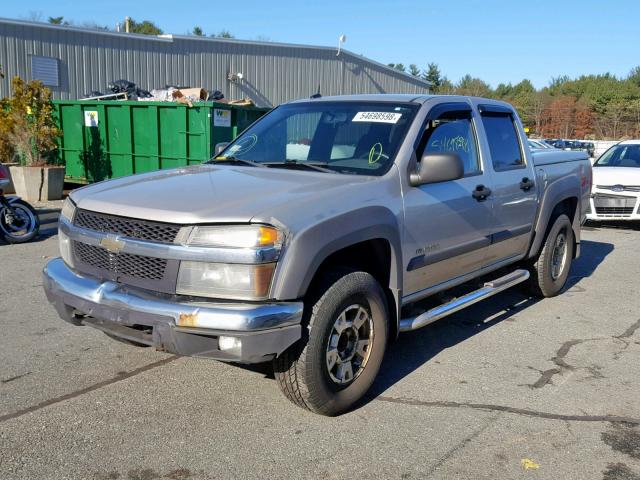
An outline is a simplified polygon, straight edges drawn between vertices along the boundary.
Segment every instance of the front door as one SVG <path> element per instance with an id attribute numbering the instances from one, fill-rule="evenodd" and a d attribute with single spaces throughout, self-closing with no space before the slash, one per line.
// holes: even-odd
<path id="1" fill-rule="evenodd" d="M 405 196 L 404 266 L 405 270 L 404 295 L 409 295 L 477 270 L 483 266 L 491 234 L 497 226 L 494 217 L 492 196 L 483 197 L 473 193 L 480 187 L 492 189 L 491 174 L 482 163 L 477 141 L 474 115 L 469 105 L 459 102 L 434 106 L 416 154 L 419 160 L 425 152 L 456 152 L 463 160 L 465 176 L 458 180 L 423 185 L 419 187 L 410 187 Z"/>

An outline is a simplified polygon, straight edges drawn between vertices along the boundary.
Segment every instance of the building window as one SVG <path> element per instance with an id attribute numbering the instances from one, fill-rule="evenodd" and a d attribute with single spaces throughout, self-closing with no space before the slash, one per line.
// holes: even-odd
<path id="1" fill-rule="evenodd" d="M 31 56 L 31 71 L 33 80 L 40 80 L 45 86 L 60 87 L 59 68 L 59 63 L 58 58 L 41 56 Z"/>

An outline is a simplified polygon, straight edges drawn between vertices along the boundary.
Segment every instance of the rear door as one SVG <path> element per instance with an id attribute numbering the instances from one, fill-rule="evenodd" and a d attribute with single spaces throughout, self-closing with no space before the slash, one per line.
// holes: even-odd
<path id="1" fill-rule="evenodd" d="M 483 198 L 475 192 L 479 186 L 492 189 L 491 174 L 481 160 L 476 127 L 478 118 L 469 105 L 462 102 L 436 104 L 429 113 L 421 140 L 416 150 L 416 158 L 421 159 L 424 152 L 456 152 L 463 160 L 465 177 L 457 180 L 423 185 L 409 188 L 404 196 L 405 206 L 405 220 L 404 245 L 405 271 L 404 294 L 409 295 L 477 270 L 483 266 L 487 248 L 490 244 L 490 233 L 498 228 L 493 212 L 493 201 L 491 195 Z"/>
<path id="2" fill-rule="evenodd" d="M 528 147 L 521 142 L 525 137 L 521 125 L 511 109 L 498 105 L 478 105 L 491 161 L 489 166 L 492 170 L 494 211 L 500 227 L 491 233 L 491 245 L 487 252 L 486 265 L 524 255 L 528 248 L 532 233 L 537 209 L 538 196 L 532 159 Z"/>

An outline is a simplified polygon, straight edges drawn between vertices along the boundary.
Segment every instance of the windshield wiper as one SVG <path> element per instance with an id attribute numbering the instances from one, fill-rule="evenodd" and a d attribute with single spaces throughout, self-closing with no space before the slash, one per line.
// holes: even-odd
<path id="1" fill-rule="evenodd" d="M 286 160 L 281 162 L 265 162 L 264 165 L 271 167 L 275 167 L 296 168 L 299 166 L 306 167 L 310 169 L 327 173 L 338 173 L 335 171 L 325 167 L 330 164 L 327 162 L 312 162 L 293 160 Z"/>
<path id="2" fill-rule="evenodd" d="M 226 156 L 224 157 L 216 157 L 205 163 L 211 164 L 222 163 L 226 162 L 229 163 L 239 163 L 256 167 L 264 167 L 267 165 L 257 162 L 251 160 L 238 158 L 234 156 Z"/>

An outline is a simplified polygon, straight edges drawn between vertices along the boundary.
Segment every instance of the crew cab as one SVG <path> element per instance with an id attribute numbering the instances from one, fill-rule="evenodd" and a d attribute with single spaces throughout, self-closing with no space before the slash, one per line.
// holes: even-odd
<path id="1" fill-rule="evenodd" d="M 561 292 L 580 248 L 580 227 L 589 203 L 592 168 L 585 153 L 550 150 L 531 153 L 519 117 L 509 104 L 489 99 L 457 96 L 365 95 L 307 99 L 281 105 L 256 122 L 206 164 L 112 180 L 72 191 L 60 216 L 59 238 L 61 257 L 50 261 L 44 269 L 44 289 L 59 315 L 71 324 L 92 326 L 123 342 L 179 354 L 246 363 L 272 361 L 280 389 L 296 405 L 324 415 L 336 415 L 354 407 L 370 387 L 379 371 L 387 344 L 403 332 L 410 332 L 520 283 L 535 295 L 548 298 Z M 435 295 L 483 278 L 478 287 L 457 296 Z"/>

